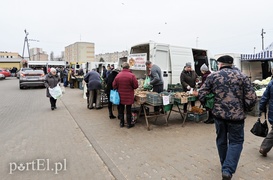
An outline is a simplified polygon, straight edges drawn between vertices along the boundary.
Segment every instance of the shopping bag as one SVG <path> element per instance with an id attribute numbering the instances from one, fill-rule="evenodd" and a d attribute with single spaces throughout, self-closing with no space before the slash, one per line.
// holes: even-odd
<path id="1" fill-rule="evenodd" d="M 110 102 L 111 102 L 116 105 L 119 105 L 120 103 L 120 98 L 119 94 L 117 90 L 111 90 L 110 93 Z"/>
<path id="2" fill-rule="evenodd" d="M 212 93 L 208 94 L 205 96 L 205 102 L 204 107 L 209 109 L 213 109 L 214 103 L 214 94 Z"/>
<path id="3" fill-rule="evenodd" d="M 59 99 L 62 95 L 62 91 L 60 86 L 59 85 L 59 84 L 53 88 L 48 88 L 49 90 L 50 95 L 55 99 Z"/>
<path id="4" fill-rule="evenodd" d="M 148 76 L 146 76 L 146 78 L 144 82 L 143 88 L 146 90 L 151 90 L 152 89 L 152 85 L 150 85 L 150 77 Z"/>
<path id="5" fill-rule="evenodd" d="M 258 119 L 255 123 L 250 131 L 255 135 L 261 137 L 266 137 L 268 133 L 268 126 L 266 118 L 265 120 L 262 124 L 259 116 Z"/>

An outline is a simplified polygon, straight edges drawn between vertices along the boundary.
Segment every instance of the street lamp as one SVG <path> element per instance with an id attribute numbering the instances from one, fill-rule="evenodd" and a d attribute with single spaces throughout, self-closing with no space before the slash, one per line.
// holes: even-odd
<path id="1" fill-rule="evenodd" d="M 264 34 L 266 34 L 266 31 L 265 33 L 263 28 L 261 33 L 262 39 L 262 50 L 264 50 Z"/>

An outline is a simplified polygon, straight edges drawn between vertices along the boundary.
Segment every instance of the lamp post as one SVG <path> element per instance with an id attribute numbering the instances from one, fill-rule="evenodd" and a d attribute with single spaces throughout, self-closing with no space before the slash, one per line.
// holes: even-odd
<path id="1" fill-rule="evenodd" d="M 265 33 L 263 28 L 261 33 L 262 39 L 262 50 L 264 50 L 264 34 L 266 34 L 266 31 Z"/>

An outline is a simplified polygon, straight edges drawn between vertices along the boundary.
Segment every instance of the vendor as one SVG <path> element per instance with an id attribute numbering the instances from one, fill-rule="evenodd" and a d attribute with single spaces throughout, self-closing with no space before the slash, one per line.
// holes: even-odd
<path id="1" fill-rule="evenodd" d="M 198 77 L 197 73 L 193 70 L 192 71 L 192 66 L 191 62 L 187 62 L 184 67 L 183 71 L 181 73 L 180 77 L 180 81 L 183 87 L 184 92 L 190 91 L 192 89 L 190 88 L 195 88 L 196 84 L 196 79 L 197 81 Z M 188 111 L 187 110 L 187 105 L 189 104 L 185 103 L 184 106 L 184 112 Z M 193 101 L 191 101 L 191 106 L 194 106 L 195 104 L 195 102 Z"/>
<path id="2" fill-rule="evenodd" d="M 153 65 L 151 61 L 147 61 L 146 63 L 146 67 L 148 68 L 150 72 L 148 73 L 150 77 L 151 81 L 150 80 L 150 85 L 154 86 L 153 87 L 153 92 L 155 92 L 159 93 L 163 92 L 163 80 L 162 73 L 160 67 L 154 64 Z M 159 106 L 155 106 L 154 109 L 155 114 L 158 114 L 159 112 Z"/>

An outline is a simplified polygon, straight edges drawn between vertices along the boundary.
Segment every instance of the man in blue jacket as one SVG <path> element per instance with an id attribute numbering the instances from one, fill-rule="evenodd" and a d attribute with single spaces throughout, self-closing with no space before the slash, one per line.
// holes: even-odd
<path id="1" fill-rule="evenodd" d="M 272 149 L 273 143 L 273 81 L 271 80 L 262 96 L 260 101 L 259 108 L 260 112 L 262 112 L 266 113 L 267 104 L 269 104 L 268 111 L 268 120 L 271 125 L 272 125 L 272 129 L 271 130 L 265 138 L 262 143 L 259 151 L 262 155 L 266 157 L 268 152 Z"/>

